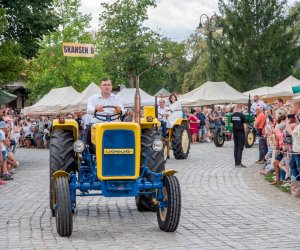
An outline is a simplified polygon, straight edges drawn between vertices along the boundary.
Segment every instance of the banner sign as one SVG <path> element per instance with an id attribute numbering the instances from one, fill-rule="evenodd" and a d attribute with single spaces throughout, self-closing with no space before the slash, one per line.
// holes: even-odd
<path id="1" fill-rule="evenodd" d="M 87 44 L 69 43 L 63 43 L 63 52 L 64 56 L 73 57 L 94 57 L 95 53 L 94 45 L 92 44 Z"/>

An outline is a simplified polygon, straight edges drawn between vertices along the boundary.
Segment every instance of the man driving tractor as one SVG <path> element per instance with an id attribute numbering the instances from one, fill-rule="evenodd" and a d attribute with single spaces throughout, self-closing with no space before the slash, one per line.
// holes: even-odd
<path id="1" fill-rule="evenodd" d="M 105 117 L 106 115 L 110 115 L 115 118 L 119 114 L 123 115 L 125 113 L 123 105 L 118 99 L 112 92 L 112 81 L 108 78 L 103 78 L 100 83 L 100 92 L 90 97 L 88 101 L 87 109 L 87 113 L 94 116 L 91 118 L 91 123 L 87 125 L 86 132 L 86 142 L 92 149 L 91 136 L 91 126 L 95 123 L 108 122 L 112 120 L 102 119 L 101 120 L 101 116 Z"/>

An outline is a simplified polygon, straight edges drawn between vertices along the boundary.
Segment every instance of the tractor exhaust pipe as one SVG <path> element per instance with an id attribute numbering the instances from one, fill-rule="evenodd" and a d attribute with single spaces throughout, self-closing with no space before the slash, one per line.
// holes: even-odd
<path id="1" fill-rule="evenodd" d="M 134 101 L 134 119 L 136 123 L 140 124 L 141 112 L 140 114 L 141 106 L 141 99 L 139 89 L 139 76 L 140 75 L 136 76 L 136 89 Z"/>

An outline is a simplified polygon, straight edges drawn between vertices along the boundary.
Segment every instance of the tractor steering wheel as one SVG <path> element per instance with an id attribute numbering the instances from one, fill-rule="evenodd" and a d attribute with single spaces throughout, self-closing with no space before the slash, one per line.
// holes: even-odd
<path id="1" fill-rule="evenodd" d="M 96 111 L 95 110 L 94 117 L 97 119 L 101 121 L 108 122 L 112 121 L 117 120 L 122 116 L 122 112 L 121 111 L 117 113 L 111 114 L 100 114 Z M 116 106 L 103 106 L 103 109 L 108 108 L 114 108 L 115 110 Z"/>

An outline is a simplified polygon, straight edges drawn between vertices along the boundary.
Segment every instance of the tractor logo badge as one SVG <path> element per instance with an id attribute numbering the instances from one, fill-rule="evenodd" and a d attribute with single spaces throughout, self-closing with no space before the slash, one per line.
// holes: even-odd
<path id="1" fill-rule="evenodd" d="M 134 154 L 134 149 L 124 149 L 118 148 L 120 149 L 104 149 L 104 154 Z"/>

